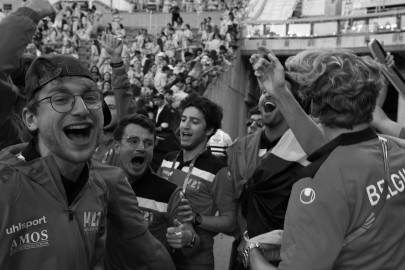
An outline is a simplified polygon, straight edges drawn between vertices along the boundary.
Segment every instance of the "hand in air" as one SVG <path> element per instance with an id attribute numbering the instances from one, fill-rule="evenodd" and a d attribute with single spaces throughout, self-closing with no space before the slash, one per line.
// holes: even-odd
<path id="1" fill-rule="evenodd" d="M 284 69 L 277 57 L 276 57 L 272 51 L 262 46 L 258 46 L 259 53 L 251 56 L 250 61 L 255 72 L 254 74 L 258 79 L 260 86 L 266 90 L 270 95 L 275 96 L 277 95 L 277 91 L 283 91 L 285 88 Z M 268 60 L 264 57 L 267 56 Z"/>

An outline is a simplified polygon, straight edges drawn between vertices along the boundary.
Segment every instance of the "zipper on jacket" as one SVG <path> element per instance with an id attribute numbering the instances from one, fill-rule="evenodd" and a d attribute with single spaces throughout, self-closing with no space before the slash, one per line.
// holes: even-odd
<path id="1" fill-rule="evenodd" d="M 73 220 L 73 211 L 71 207 L 72 206 L 68 206 L 69 219 L 72 220 Z"/>

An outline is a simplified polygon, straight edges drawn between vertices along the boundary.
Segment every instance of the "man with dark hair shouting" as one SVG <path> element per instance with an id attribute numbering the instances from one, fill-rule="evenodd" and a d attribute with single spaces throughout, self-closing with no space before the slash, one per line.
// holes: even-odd
<path id="1" fill-rule="evenodd" d="M 180 137 L 182 149 L 180 152 L 172 152 L 165 157 L 159 170 L 159 174 L 181 187 L 189 204 L 178 207 L 187 215 L 191 214 L 193 218 L 184 220 L 192 222 L 201 240 L 200 249 L 194 256 L 186 257 L 178 252 L 174 253 L 173 258 L 178 269 L 213 270 L 214 266 L 213 245 L 214 241 L 213 237 L 218 233 L 232 233 L 235 227 L 235 213 L 236 205 L 234 199 L 234 188 L 232 178 L 226 165 L 213 155 L 207 148 L 207 142 L 220 126 L 222 118 L 222 109 L 216 104 L 205 98 L 191 93 L 181 104 L 182 113 L 180 127 Z M 215 215 L 218 210 L 219 215 Z"/>

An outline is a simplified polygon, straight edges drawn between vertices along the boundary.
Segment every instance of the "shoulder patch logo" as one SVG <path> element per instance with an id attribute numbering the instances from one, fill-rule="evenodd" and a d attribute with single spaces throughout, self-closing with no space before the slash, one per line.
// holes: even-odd
<path id="1" fill-rule="evenodd" d="M 312 203 L 315 199 L 315 191 L 312 189 L 310 188 L 306 188 L 302 190 L 300 196 L 300 201 L 304 204 L 308 204 Z"/>

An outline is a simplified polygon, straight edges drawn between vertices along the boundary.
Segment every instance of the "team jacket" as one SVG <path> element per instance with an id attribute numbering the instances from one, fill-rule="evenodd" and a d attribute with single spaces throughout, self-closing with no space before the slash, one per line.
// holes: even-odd
<path id="1" fill-rule="evenodd" d="M 149 169 L 145 175 L 134 184 L 132 186 L 137 195 L 140 209 L 148 224 L 149 231 L 160 241 L 168 247 L 166 237 L 167 227 L 172 225 L 174 218 L 177 218 L 177 207 L 180 201 L 179 193 L 180 189 L 176 185 L 165 180 L 153 173 Z M 109 226 L 108 231 L 106 253 L 104 261 L 105 269 L 118 269 L 122 270 L 143 269 L 147 269 L 143 262 L 135 255 L 128 242 L 123 239 L 119 231 L 114 228 Z"/>
<path id="2" fill-rule="evenodd" d="M 240 198 L 240 204 L 242 209 L 242 213 L 246 221 L 249 237 L 253 237 L 277 229 L 283 229 L 285 216 L 289 199 L 293 184 L 298 180 L 297 173 L 302 169 L 309 164 L 306 153 L 303 150 L 290 129 L 288 129 L 275 146 L 263 156 L 262 162 L 254 171 L 251 177 L 248 179 L 241 197 Z"/>
<path id="3" fill-rule="evenodd" d="M 191 173 L 186 189 L 186 197 L 189 201 L 193 211 L 201 215 L 214 216 L 216 212 L 225 213 L 229 211 L 234 211 L 236 207 L 233 182 L 230 173 L 225 164 L 224 164 L 208 150 L 198 156 Z M 176 251 L 172 257 L 178 269 L 186 269 L 199 270 L 214 269 L 213 245 L 214 243 L 213 237 L 217 234 L 197 227 L 195 229 L 201 240 L 201 249 L 192 256 L 188 257 L 181 253 Z M 183 158 L 181 151 L 178 156 L 178 152 L 171 152 L 165 157 L 159 170 L 158 174 L 182 187 L 189 169 L 190 161 L 186 162 L 182 162 Z M 173 164 L 175 168 L 172 170 Z"/>
<path id="4" fill-rule="evenodd" d="M 342 134 L 307 158 L 313 162 L 305 170 L 304 178 L 295 184 L 291 194 L 286 216 L 281 255 L 282 260 L 278 269 L 300 269 L 304 270 L 329 269 L 405 269 L 405 229 L 403 225 L 405 209 L 405 150 L 401 148 L 392 141 L 388 141 L 389 165 L 390 177 L 388 181 L 388 193 L 384 207 L 371 227 L 363 234 L 343 247 L 343 241 L 346 236 L 361 226 L 370 214 L 373 206 L 377 204 L 381 198 L 384 175 L 384 167 L 381 144 L 377 136 L 371 128 L 357 132 Z"/>
<path id="5" fill-rule="evenodd" d="M 19 154 L 24 148 L 26 144 L 9 147 L 0 153 L 0 269 L 24 270 L 29 269 L 54 270 L 76 270 L 93 269 L 101 258 L 104 249 L 106 233 L 106 221 L 108 198 L 108 188 L 103 178 L 90 162 L 88 163 L 89 169 L 89 176 L 88 180 L 72 203 L 68 205 L 66 197 L 58 169 L 52 157 L 42 157 L 26 162 L 23 156 Z"/>

